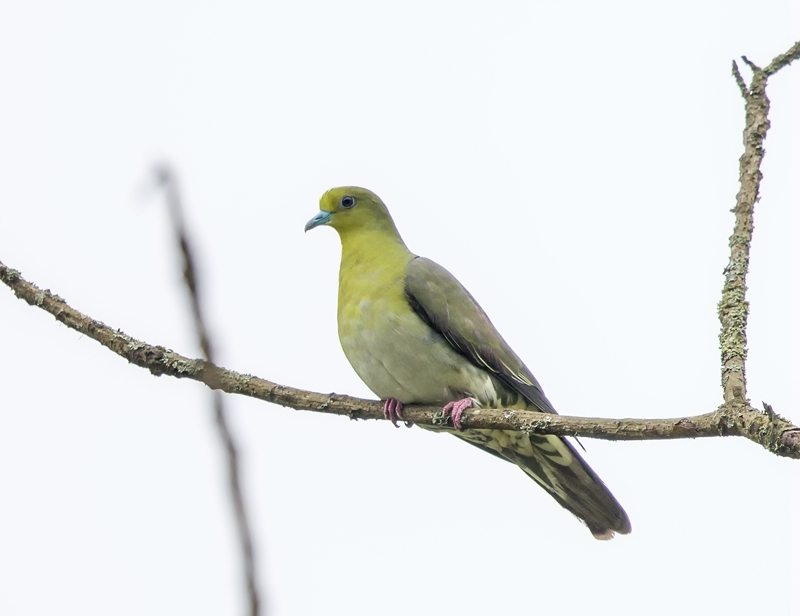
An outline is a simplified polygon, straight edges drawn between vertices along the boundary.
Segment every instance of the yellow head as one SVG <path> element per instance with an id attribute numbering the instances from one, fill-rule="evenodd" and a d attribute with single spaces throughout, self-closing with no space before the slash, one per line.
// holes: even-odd
<path id="1" fill-rule="evenodd" d="M 305 232 L 318 226 L 327 225 L 337 230 L 342 237 L 355 233 L 371 232 L 399 236 L 393 221 L 385 205 L 377 195 L 366 189 L 358 187 L 339 187 L 328 190 L 320 199 L 320 212 L 305 225 Z"/>

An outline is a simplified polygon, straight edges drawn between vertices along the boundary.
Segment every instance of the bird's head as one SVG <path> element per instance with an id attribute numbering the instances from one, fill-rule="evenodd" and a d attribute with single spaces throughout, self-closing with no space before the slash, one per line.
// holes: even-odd
<path id="1" fill-rule="evenodd" d="M 305 231 L 324 225 L 332 227 L 338 231 L 341 236 L 368 231 L 397 235 L 397 230 L 385 205 L 379 197 L 369 190 L 362 187 L 344 187 L 332 188 L 323 195 L 320 200 L 320 212 L 305 224 Z"/>

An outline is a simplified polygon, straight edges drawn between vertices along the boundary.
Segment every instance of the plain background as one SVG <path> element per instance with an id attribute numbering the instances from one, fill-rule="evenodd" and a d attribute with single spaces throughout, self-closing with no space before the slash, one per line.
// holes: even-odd
<path id="1" fill-rule="evenodd" d="M 347 364 L 336 336 L 335 309 L 339 245 L 333 230 L 302 231 L 324 190 L 339 184 L 366 185 L 384 198 L 411 249 L 443 263 L 470 289 L 564 414 L 615 417 L 660 417 L 708 413 L 720 403 L 717 313 L 742 149 L 743 103 L 730 73 L 731 60 L 744 54 L 763 66 L 798 39 L 800 17 L 793 2 L 405 2 L 399 3 L 3 2 L 0 17 L 0 260 L 92 316 L 141 340 L 196 356 L 162 199 L 148 186 L 149 168 L 162 159 L 176 165 L 198 248 L 222 364 L 297 387 L 372 397 Z M 588 459 L 629 511 L 635 532 L 609 543 L 599 542 L 517 469 L 446 436 L 280 408 L 230 396 L 231 420 L 240 443 L 261 575 L 271 615 L 512 614 L 787 614 L 797 609 L 800 466 L 742 439 L 633 443 L 584 440 Z M 243 614 L 244 607 L 239 556 L 206 389 L 196 383 L 154 377 L 0 290 L 0 614 Z M 797 303 L 797 157 L 799 62 L 770 80 L 772 111 L 750 273 L 749 396 L 798 422 Z"/>

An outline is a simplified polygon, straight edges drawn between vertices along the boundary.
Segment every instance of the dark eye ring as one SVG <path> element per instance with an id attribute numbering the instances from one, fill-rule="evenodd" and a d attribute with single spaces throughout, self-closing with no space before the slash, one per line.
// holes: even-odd
<path id="1" fill-rule="evenodd" d="M 356 205 L 355 199 L 351 196 L 343 196 L 340 201 L 341 207 L 345 209 L 350 209 Z"/>

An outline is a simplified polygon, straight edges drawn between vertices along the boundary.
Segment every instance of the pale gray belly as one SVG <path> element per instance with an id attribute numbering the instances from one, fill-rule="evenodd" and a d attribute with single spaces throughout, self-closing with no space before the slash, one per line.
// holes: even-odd
<path id="1" fill-rule="evenodd" d="M 517 397 L 485 371 L 476 367 L 466 358 L 454 350 L 448 342 L 412 312 L 399 317 L 390 313 L 386 306 L 374 306 L 383 317 L 373 320 L 372 305 L 361 306 L 362 319 L 339 328 L 340 340 L 346 356 L 361 379 L 380 399 L 394 398 L 405 404 L 413 403 L 439 405 L 466 397 L 474 398 L 480 406 L 499 408 L 504 406 L 502 398 Z M 520 459 L 536 457 L 561 466 L 569 466 L 573 460 L 570 450 L 557 436 L 536 436 L 536 447 L 524 431 L 477 429 L 460 431 L 448 426 L 422 426 L 428 430 L 449 432 L 471 443 L 520 465 L 524 471 L 549 490 L 559 492 L 558 479 L 547 464 L 541 466 L 548 477 L 540 477 L 524 464 L 520 464 Z"/>
<path id="2" fill-rule="evenodd" d="M 411 311 L 399 317 L 378 304 L 363 310 L 361 319 L 345 328 L 339 327 L 340 339 L 344 352 L 354 369 L 367 386 L 381 399 L 394 398 L 404 403 L 442 404 L 467 396 L 475 398 L 483 405 L 492 406 L 497 399 L 495 381 L 488 373 L 479 369 L 452 348 L 448 342 Z M 384 315 L 376 318 L 375 314 Z"/>

